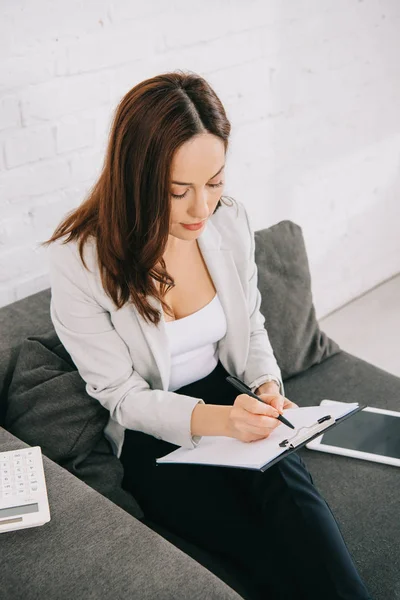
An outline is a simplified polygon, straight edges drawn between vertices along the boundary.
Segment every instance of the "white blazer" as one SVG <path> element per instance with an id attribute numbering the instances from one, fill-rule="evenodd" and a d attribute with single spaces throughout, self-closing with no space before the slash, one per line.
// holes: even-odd
<path id="1" fill-rule="evenodd" d="M 161 304 L 150 295 L 149 302 L 161 311 L 161 320 L 158 326 L 145 322 L 131 302 L 118 309 L 102 287 L 96 256 L 95 239 L 90 237 L 84 248 L 84 258 L 91 272 L 86 270 L 80 259 L 77 241 L 61 244 L 65 237 L 48 246 L 51 290 L 50 315 L 58 337 L 71 357 L 86 385 L 87 393 L 98 400 L 111 414 L 104 433 L 116 455 L 120 457 L 126 428 L 141 431 L 180 446 L 191 448 L 197 445 L 201 437 L 190 435 L 191 412 L 197 404 L 203 400 L 168 390 L 170 367 L 169 343 Z M 280 394 L 284 395 L 281 373 L 264 326 L 265 319 L 260 311 L 261 295 L 257 286 L 257 268 L 254 258 L 255 245 L 254 236 L 245 207 L 236 200 L 233 206 L 222 205 L 208 220 L 198 239 L 198 245 L 213 281 L 226 316 L 227 333 L 218 343 L 220 361 L 229 373 L 239 378 L 253 389 L 265 381 L 267 374 L 275 375 L 281 382 Z"/>

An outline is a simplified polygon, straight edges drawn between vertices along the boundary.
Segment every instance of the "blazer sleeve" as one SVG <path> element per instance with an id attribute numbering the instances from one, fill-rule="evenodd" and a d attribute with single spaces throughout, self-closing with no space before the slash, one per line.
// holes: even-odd
<path id="1" fill-rule="evenodd" d="M 268 375 L 272 375 L 278 378 L 280 382 L 280 394 L 284 395 L 284 387 L 280 369 L 275 357 L 265 325 L 265 318 L 260 310 L 261 302 L 261 294 L 258 288 L 258 270 L 255 258 L 255 243 L 254 232 L 251 226 L 247 211 L 242 204 L 246 219 L 248 234 L 250 237 L 250 253 L 248 259 L 248 304 L 250 324 L 250 338 L 248 358 L 244 374 L 244 382 L 253 390 L 266 381 Z"/>
<path id="2" fill-rule="evenodd" d="M 61 244 L 58 240 L 49 246 L 49 263 L 51 290 L 50 315 L 57 335 L 74 362 L 81 377 L 86 383 L 86 392 L 101 403 L 110 413 L 113 419 L 125 428 L 141 431 L 174 444 L 188 448 L 196 447 L 202 436 L 192 436 L 190 429 L 192 411 L 198 403 L 204 403 L 204 400 L 173 392 L 150 388 L 146 380 L 135 370 L 128 347 L 113 326 L 109 312 L 97 302 L 91 290 L 88 274 L 81 260 L 76 246 L 70 249 L 71 243 Z"/>

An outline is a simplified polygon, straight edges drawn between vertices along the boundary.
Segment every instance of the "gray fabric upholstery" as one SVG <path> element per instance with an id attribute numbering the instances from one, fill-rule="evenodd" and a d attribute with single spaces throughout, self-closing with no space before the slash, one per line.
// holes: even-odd
<path id="1" fill-rule="evenodd" d="M 143 518 L 143 512 L 132 495 L 122 488 L 123 466 L 113 452 L 110 444 L 102 433 L 108 420 L 109 413 L 99 402 L 88 395 L 85 389 L 85 383 L 79 374 L 74 363 L 57 336 L 53 328 L 48 334 L 34 336 L 29 336 L 22 343 L 9 387 L 8 394 L 7 410 L 4 421 L 6 429 L 30 445 L 40 445 L 45 455 L 65 468 L 136 517 Z"/>
<path id="2" fill-rule="evenodd" d="M 312 297 L 310 272 L 303 235 L 300 227 L 291 221 L 285 220 L 273 226 L 255 232 L 255 258 L 258 270 L 258 285 L 262 298 L 260 309 L 265 318 L 265 326 L 284 380 L 289 377 L 301 372 L 335 354 L 340 350 L 339 346 L 320 329 L 315 313 Z"/>
<path id="3" fill-rule="evenodd" d="M 132 599 L 143 600 L 196 600 L 240 600 L 240 596 L 208 570 L 107 499 L 44 456 L 44 467 L 51 517 L 50 522 L 38 527 L 3 533 L 1 537 L 0 569 L 1 575 L 0 597 L 9 600 L 36 600 L 41 597 L 50 600 L 103 600 L 107 599 L 120 600 Z M 0 427 L 0 451 L 18 449 L 27 445 Z"/>
<path id="4" fill-rule="evenodd" d="M 6 306 L 0 308 L 0 424 L 4 423 L 8 387 L 11 379 L 22 341 L 28 336 L 47 332 L 53 327 L 49 310 L 51 293 L 49 288 L 37 293 Z"/>
<path id="5" fill-rule="evenodd" d="M 69 355 L 53 330 L 46 334 L 27 337 L 22 343 L 8 391 L 8 406 L 5 421 L 6 429 L 29 444 L 35 444 L 40 437 L 40 445 L 47 456 L 56 462 L 73 456 L 77 447 L 82 452 L 87 452 L 101 435 L 102 431 L 108 419 L 108 411 L 89 395 L 82 402 L 82 395 L 86 394 L 85 385 Z M 98 408 L 99 426 L 92 420 Z M 46 424 L 45 436 L 41 437 L 44 429 L 43 424 Z"/>
<path id="6" fill-rule="evenodd" d="M 310 472 L 316 485 L 331 508 L 340 526 L 348 547 L 374 600 L 400 600 L 400 480 L 398 467 L 341 456 L 332 455 L 303 448 L 299 452 Z M 351 402 L 355 401 L 379 408 L 400 410 L 400 379 L 346 352 L 342 351 L 329 359 L 286 381 L 285 386 L 286 396 L 301 406 L 318 405 L 323 398 Z"/>
<path id="7" fill-rule="evenodd" d="M 47 334 L 27 337 L 22 343 L 8 391 L 8 408 L 5 418 L 5 425 L 8 431 L 31 445 L 40 445 L 43 453 L 132 515 L 140 519 L 144 518 L 143 512 L 132 495 L 122 488 L 123 466 L 113 453 L 110 444 L 101 433 L 108 418 L 108 412 L 95 400 L 86 394 L 84 382 L 54 330 Z M 203 565 L 240 593 L 243 598 L 255 598 L 247 595 L 251 587 L 251 581 L 244 589 L 241 577 L 237 578 L 218 557 L 200 549 L 156 524 L 146 520 L 148 526 Z"/>

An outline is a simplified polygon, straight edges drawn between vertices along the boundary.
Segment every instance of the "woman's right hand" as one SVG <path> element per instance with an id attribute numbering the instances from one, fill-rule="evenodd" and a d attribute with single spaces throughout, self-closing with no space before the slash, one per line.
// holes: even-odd
<path id="1" fill-rule="evenodd" d="M 245 442 L 249 442 L 267 438 L 275 428 L 282 423 L 277 419 L 280 413 L 275 408 L 244 393 L 237 396 L 229 413 L 227 427 L 228 431 L 227 435 Z"/>

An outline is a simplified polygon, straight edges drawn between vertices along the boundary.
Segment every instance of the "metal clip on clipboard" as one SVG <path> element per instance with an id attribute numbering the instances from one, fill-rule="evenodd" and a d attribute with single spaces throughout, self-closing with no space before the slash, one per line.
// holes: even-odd
<path id="1" fill-rule="evenodd" d="M 301 427 L 295 435 L 290 438 L 286 439 L 279 443 L 279 447 L 284 447 L 288 449 L 293 449 L 316 434 L 322 431 L 334 423 L 335 423 L 335 419 L 331 415 L 327 415 L 322 417 L 314 424 L 310 426 L 305 426 Z M 300 433 L 303 429 L 306 432 Z"/>

